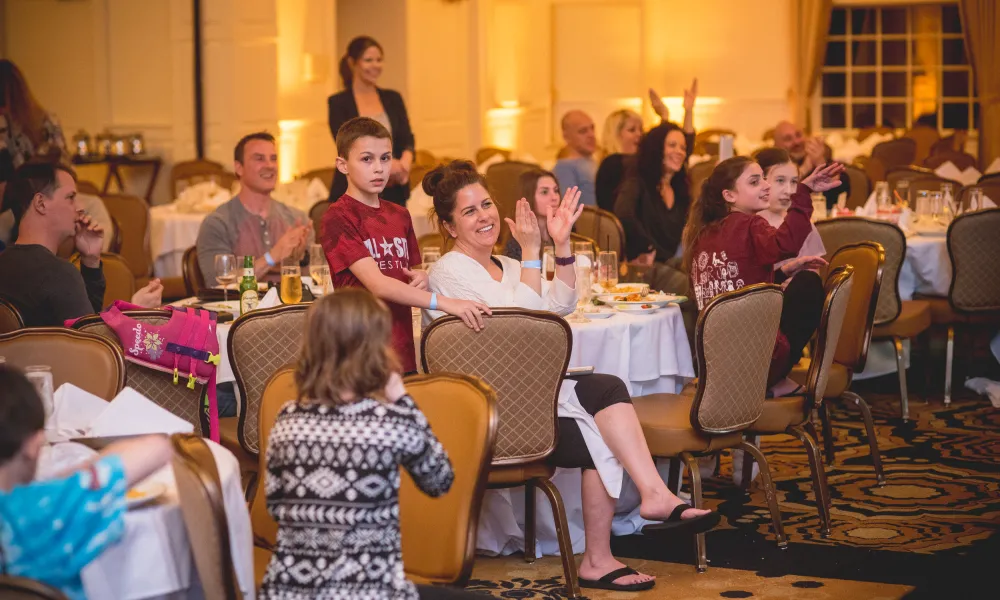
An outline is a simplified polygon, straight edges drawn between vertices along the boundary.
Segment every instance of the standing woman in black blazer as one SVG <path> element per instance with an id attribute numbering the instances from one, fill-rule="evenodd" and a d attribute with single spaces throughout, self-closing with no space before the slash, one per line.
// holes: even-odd
<path id="1" fill-rule="evenodd" d="M 392 135 L 392 151 L 393 157 L 388 184 L 380 197 L 404 207 L 410 194 L 409 173 L 414 157 L 414 138 L 403 99 L 398 92 L 377 87 L 376 82 L 382 71 L 383 49 L 377 41 L 367 36 L 358 36 L 349 43 L 345 54 L 340 61 L 339 71 L 345 90 L 328 98 L 328 118 L 331 135 L 335 137 L 341 125 L 353 117 L 363 116 L 373 118 L 387 127 Z M 346 177 L 337 170 L 334 179 L 329 201 L 336 201 L 347 191 Z"/>

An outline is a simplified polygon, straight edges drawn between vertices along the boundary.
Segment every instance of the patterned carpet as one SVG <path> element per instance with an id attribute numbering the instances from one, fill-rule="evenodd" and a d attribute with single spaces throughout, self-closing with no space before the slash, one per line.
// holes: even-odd
<path id="1" fill-rule="evenodd" d="M 877 487 L 860 414 L 848 406 L 832 405 L 837 461 L 827 469 L 832 498 L 832 535 L 821 538 L 808 465 L 801 443 L 787 435 L 764 438 L 761 445 L 776 481 L 785 531 L 790 543 L 787 551 L 776 548 L 763 490 L 755 484 L 749 496 L 732 486 L 730 460 L 723 458 L 719 478 L 706 481 L 706 502 L 725 515 L 721 525 L 707 536 L 709 572 L 694 576 L 692 540 L 632 536 L 613 539 L 614 553 L 631 564 L 662 576 L 654 591 L 643 594 L 589 592 L 589 598 L 730 597 L 794 597 L 801 598 L 864 597 L 899 598 L 915 588 L 918 596 L 956 597 L 957 585 L 974 590 L 988 571 L 976 570 L 1000 547 L 1000 536 L 989 537 L 1000 528 L 1000 412 L 984 400 L 961 392 L 947 409 L 938 397 L 927 404 L 911 390 L 910 423 L 900 421 L 898 396 L 892 396 L 892 377 L 854 386 L 872 405 L 888 485 Z M 526 565 L 519 556 L 498 559 L 479 558 L 470 588 L 509 598 L 562 598 L 564 593 L 558 560 Z M 935 589 L 952 592 L 941 596 Z"/>

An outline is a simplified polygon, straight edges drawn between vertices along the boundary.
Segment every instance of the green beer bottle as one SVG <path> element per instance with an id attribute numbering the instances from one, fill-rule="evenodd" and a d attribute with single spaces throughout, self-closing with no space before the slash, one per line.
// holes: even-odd
<path id="1" fill-rule="evenodd" d="M 239 288 L 240 296 L 240 316 L 256 308 L 259 302 L 258 289 L 254 268 L 254 257 L 248 255 L 244 257 L 244 269 Z"/>

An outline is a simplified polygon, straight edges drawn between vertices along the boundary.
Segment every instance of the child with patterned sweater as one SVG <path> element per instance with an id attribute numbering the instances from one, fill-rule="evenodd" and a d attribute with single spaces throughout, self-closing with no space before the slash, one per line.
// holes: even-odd
<path id="1" fill-rule="evenodd" d="M 265 479 L 267 508 L 278 524 L 277 543 L 259 594 L 261 600 L 334 599 L 405 599 L 458 597 L 459 591 L 418 586 L 407 580 L 403 568 L 399 519 L 399 466 L 405 467 L 420 490 L 433 497 L 448 492 L 455 477 L 448 457 L 425 418 L 403 387 L 397 358 L 390 346 L 392 320 L 387 306 L 365 290 L 345 288 L 316 302 L 308 313 L 305 337 L 295 374 L 299 398 L 286 404 L 280 411 L 269 438 Z"/>
<path id="2" fill-rule="evenodd" d="M 717 295 L 754 284 L 774 282 L 775 263 L 796 257 L 811 230 L 812 205 L 809 191 L 824 192 L 841 185 L 838 177 L 844 166 L 835 163 L 816 170 L 798 184 L 783 223 L 776 229 L 756 213 L 768 207 L 770 187 L 759 164 L 747 157 L 733 157 L 718 164 L 703 185 L 700 196 L 691 206 L 684 234 L 684 257 L 687 262 L 691 288 L 700 311 Z M 821 257 L 809 256 L 790 261 L 777 269 L 790 279 L 785 288 L 781 322 L 769 372 L 768 386 L 776 397 L 793 392 L 798 386 L 786 378 L 818 326 L 824 295 L 822 281 L 813 270 L 827 264 Z"/>

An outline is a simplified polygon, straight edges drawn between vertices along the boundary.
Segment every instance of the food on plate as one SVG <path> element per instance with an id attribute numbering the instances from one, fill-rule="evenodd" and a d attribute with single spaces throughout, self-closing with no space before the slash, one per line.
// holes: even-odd
<path id="1" fill-rule="evenodd" d="M 644 295 L 640 293 L 630 293 L 625 295 L 618 295 L 614 297 L 614 301 L 619 302 L 639 302 L 643 300 Z"/>

